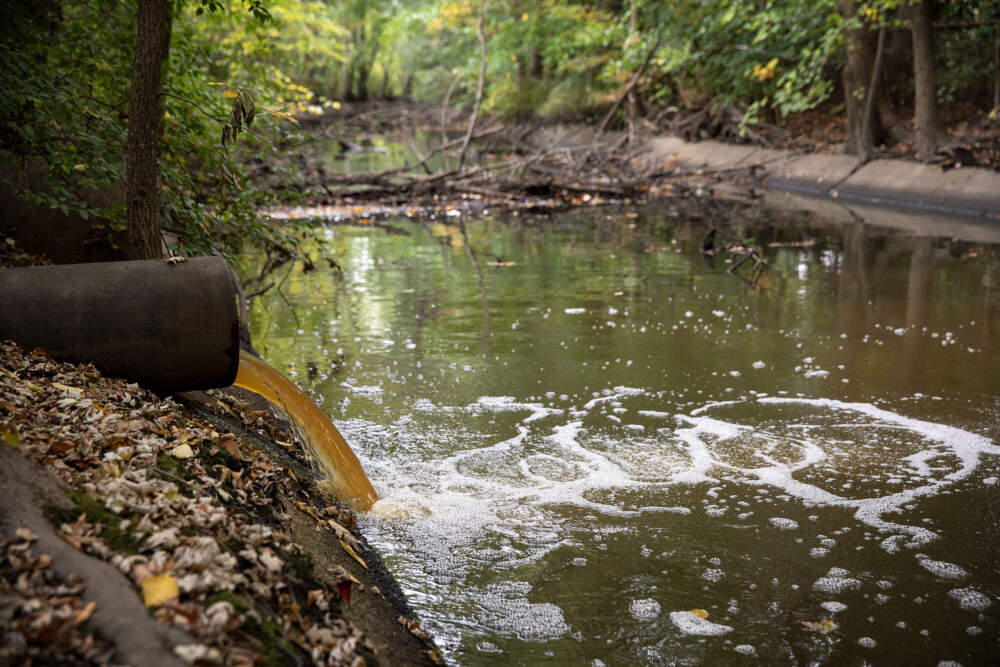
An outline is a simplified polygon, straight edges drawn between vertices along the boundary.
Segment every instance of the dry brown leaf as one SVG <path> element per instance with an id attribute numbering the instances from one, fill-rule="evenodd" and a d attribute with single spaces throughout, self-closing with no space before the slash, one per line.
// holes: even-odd
<path id="1" fill-rule="evenodd" d="M 74 626 L 79 626 L 88 620 L 95 610 L 97 605 L 93 600 L 82 609 L 75 612 L 73 622 Z"/>
<path id="2" fill-rule="evenodd" d="M 343 540 L 338 540 L 342 548 L 354 559 L 366 569 L 368 569 L 368 567 L 364 560 L 360 557 L 354 549 Z"/>
<path id="3" fill-rule="evenodd" d="M 218 441 L 218 445 L 233 457 L 239 460 L 246 460 L 238 445 L 238 442 L 235 436 L 231 434 L 223 434 Z"/>

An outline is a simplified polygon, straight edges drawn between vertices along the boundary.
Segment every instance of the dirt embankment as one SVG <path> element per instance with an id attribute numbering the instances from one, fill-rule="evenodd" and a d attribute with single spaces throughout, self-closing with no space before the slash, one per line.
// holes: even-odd
<path id="1" fill-rule="evenodd" d="M 287 425 L 251 395 L 228 389 L 163 398 L 125 381 L 105 378 L 90 366 L 57 363 L 40 352 L 29 353 L 10 343 L 0 343 L 0 612 L 0 664 L 51 663 L 94 664 L 435 664 L 440 654 L 415 619 L 390 574 L 356 529 L 354 514 L 322 494 Z"/>

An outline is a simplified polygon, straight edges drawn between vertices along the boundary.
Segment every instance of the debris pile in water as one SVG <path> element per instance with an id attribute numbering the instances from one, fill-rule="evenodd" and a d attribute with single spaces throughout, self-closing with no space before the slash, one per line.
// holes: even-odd
<path id="1" fill-rule="evenodd" d="M 317 508 L 287 468 L 251 447 L 242 447 L 235 435 L 217 433 L 210 424 L 168 398 L 162 399 L 134 384 L 102 377 L 93 367 L 57 363 L 40 353 L 26 353 L 11 343 L 0 343 L 0 437 L 7 446 L 48 469 L 67 487 L 72 509 L 50 509 L 48 518 L 63 539 L 81 551 L 111 563 L 134 583 L 136 593 L 160 623 L 185 631 L 192 641 L 172 647 L 176 656 L 190 663 L 206 661 L 245 664 L 312 661 L 316 664 L 361 664 L 374 648 L 357 627 L 341 617 L 343 586 L 335 573 L 318 579 L 309 556 L 289 538 L 289 503 L 309 509 L 318 526 L 350 535 L 354 515 L 335 506 Z M 19 643 L 25 656 L 75 655 L 98 663 L 109 663 L 106 647 L 72 634 L 92 611 L 77 582 L 56 583 L 45 573 L 46 554 L 30 554 L 31 535 L 29 530 L 2 544 L 0 567 L 0 636 Z M 65 641 L 66 653 L 44 653 L 50 634 L 39 629 L 49 628 Z"/>

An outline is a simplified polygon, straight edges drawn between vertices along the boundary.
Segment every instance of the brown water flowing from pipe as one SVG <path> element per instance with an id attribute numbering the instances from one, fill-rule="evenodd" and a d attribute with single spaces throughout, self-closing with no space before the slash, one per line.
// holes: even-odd
<path id="1" fill-rule="evenodd" d="M 320 463 L 337 497 L 348 502 L 358 511 L 369 511 L 378 498 L 358 459 L 341 434 L 314 402 L 293 383 L 269 365 L 241 350 L 237 375 L 234 385 L 247 389 L 265 398 L 283 410 L 301 430 L 307 445 L 313 455 Z"/>

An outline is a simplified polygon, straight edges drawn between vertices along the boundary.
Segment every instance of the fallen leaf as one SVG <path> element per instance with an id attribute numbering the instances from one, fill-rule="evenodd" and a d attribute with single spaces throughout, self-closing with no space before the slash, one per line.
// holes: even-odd
<path id="1" fill-rule="evenodd" d="M 84 609 L 79 610 L 74 613 L 74 626 L 79 626 L 88 620 L 93 613 L 97 606 L 96 602 L 92 601 L 83 608 Z"/>
<path id="2" fill-rule="evenodd" d="M 224 449 L 230 455 L 239 460 L 244 460 L 244 457 L 238 445 L 236 437 L 231 434 L 225 434 L 218 440 L 218 445 Z"/>
<path id="3" fill-rule="evenodd" d="M 18 433 L 13 431 L 4 431 L 0 433 L 0 437 L 9 447 L 14 448 L 18 447 L 21 443 L 21 439 Z"/>
<path id="4" fill-rule="evenodd" d="M 332 519 L 326 519 L 329 526 L 340 538 L 348 543 L 352 548 L 356 549 L 360 547 L 360 544 L 356 538 L 346 528 L 342 526 L 336 521 Z"/>
<path id="5" fill-rule="evenodd" d="M 338 540 L 342 548 L 354 559 L 366 569 L 368 569 L 368 567 L 364 560 L 360 557 L 354 549 L 343 540 Z"/>
<path id="6" fill-rule="evenodd" d="M 144 603 L 147 606 L 158 606 L 170 599 L 178 596 L 180 592 L 176 579 L 168 574 L 161 574 L 148 577 L 143 581 L 141 585 Z"/>
<path id="7" fill-rule="evenodd" d="M 335 586 L 341 598 L 344 602 L 349 604 L 352 590 L 352 581 L 345 579 L 336 583 Z"/>
<path id="8" fill-rule="evenodd" d="M 814 632 L 818 632 L 824 634 L 828 634 L 839 627 L 832 619 L 824 618 L 817 622 L 809 621 L 801 621 L 802 625 L 807 629 Z"/>
<path id="9" fill-rule="evenodd" d="M 178 459 L 187 459 L 195 456 L 194 452 L 190 445 L 186 444 L 182 444 L 169 451 L 172 456 Z"/>
<path id="10" fill-rule="evenodd" d="M 65 440 L 59 440 L 49 444 L 49 453 L 56 454 L 65 454 L 71 451 L 75 448 L 75 444 Z"/>
<path id="11" fill-rule="evenodd" d="M 71 386 L 56 382 L 52 382 L 51 385 L 52 386 L 62 390 L 74 393 L 78 395 L 83 394 L 83 389 Z"/>
<path id="12" fill-rule="evenodd" d="M 707 611 L 703 609 L 696 608 L 689 611 L 693 614 L 693 615 L 697 617 L 702 619 L 706 619 L 709 615 Z"/>

